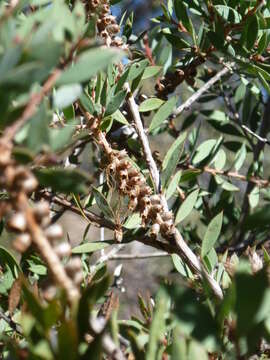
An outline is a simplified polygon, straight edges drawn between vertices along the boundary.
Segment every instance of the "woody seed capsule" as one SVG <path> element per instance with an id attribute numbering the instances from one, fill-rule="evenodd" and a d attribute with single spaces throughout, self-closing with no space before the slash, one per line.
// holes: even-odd
<path id="1" fill-rule="evenodd" d="M 11 216 L 11 217 L 8 221 L 7 225 L 10 230 L 13 231 L 23 232 L 26 230 L 27 226 L 25 215 L 22 213 L 19 212 L 15 214 Z"/>
<path id="2" fill-rule="evenodd" d="M 24 192 L 25 190 L 25 193 L 30 194 L 37 188 L 38 184 L 38 182 L 35 177 L 31 175 L 21 183 L 21 187 Z"/>
<path id="3" fill-rule="evenodd" d="M 34 212 L 37 219 L 41 219 L 45 216 L 49 216 L 50 212 L 50 206 L 48 202 L 46 201 L 41 201 L 36 204 L 35 203 Z"/>
<path id="4" fill-rule="evenodd" d="M 62 227 L 58 224 L 53 224 L 46 229 L 45 233 L 46 237 L 50 240 L 54 240 L 59 239 L 63 237 L 63 231 Z"/>
<path id="5" fill-rule="evenodd" d="M 65 257 L 70 256 L 71 252 L 71 248 L 70 244 L 66 242 L 61 242 L 63 243 L 58 244 L 54 249 L 57 255 L 61 258 Z"/>
<path id="6" fill-rule="evenodd" d="M 160 225 L 158 223 L 154 223 L 152 226 L 150 234 L 152 236 L 157 236 L 160 230 Z"/>
<path id="7" fill-rule="evenodd" d="M 70 261 L 66 264 L 65 268 L 68 274 L 72 276 L 73 276 L 74 273 L 81 270 L 81 261 L 79 257 L 74 257 L 69 260 Z"/>
<path id="8" fill-rule="evenodd" d="M 19 235 L 18 235 L 14 241 L 13 241 L 12 245 L 14 249 L 20 253 L 22 253 L 26 251 L 30 245 L 31 243 L 31 237 L 28 233 L 24 233 Z"/>
<path id="9" fill-rule="evenodd" d="M 79 271 L 75 273 L 73 279 L 73 283 L 74 281 L 75 285 L 79 285 L 83 282 L 84 278 L 83 273 L 82 271 Z"/>

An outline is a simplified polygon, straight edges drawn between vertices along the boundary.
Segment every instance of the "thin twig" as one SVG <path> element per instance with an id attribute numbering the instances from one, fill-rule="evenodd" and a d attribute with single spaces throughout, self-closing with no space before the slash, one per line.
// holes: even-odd
<path id="1" fill-rule="evenodd" d="M 231 70 L 231 68 L 232 64 L 229 64 L 225 67 L 214 76 L 208 81 L 197 91 L 175 110 L 173 114 L 175 117 L 179 115 L 185 110 L 189 109 L 192 104 L 200 98 L 202 94 L 209 90 L 212 85 L 213 85 Z"/>
<path id="2" fill-rule="evenodd" d="M 111 256 L 108 260 L 112 261 L 125 260 L 136 260 L 147 259 L 156 258 L 167 257 L 171 255 L 166 252 L 153 252 L 155 253 L 137 254 L 127 254 L 115 255 Z"/>
<path id="3" fill-rule="evenodd" d="M 126 82 L 125 88 L 128 92 L 128 103 L 130 110 L 132 114 L 136 129 L 143 148 L 144 156 L 157 191 L 161 197 L 161 203 L 164 209 L 164 211 L 168 211 L 168 205 L 166 200 L 161 190 L 159 172 L 156 164 L 153 158 L 147 136 L 145 134 L 143 126 L 138 107 L 127 83 Z M 202 265 L 200 261 L 197 257 L 189 247 L 184 240 L 182 236 L 176 227 L 174 227 L 171 233 L 177 248 L 177 254 L 182 258 L 184 258 L 187 263 L 193 271 L 195 273 L 201 278 L 205 278 L 215 294 L 218 298 L 222 299 L 223 295 L 222 291 L 219 285 L 207 272 Z M 224 69 L 224 73 L 228 72 Z"/>
<path id="4" fill-rule="evenodd" d="M 21 335 L 22 334 L 22 330 L 20 326 L 13 321 L 12 318 L 6 315 L 1 311 L 0 312 L 0 319 L 2 319 L 9 325 L 11 329 L 15 331 L 19 334 Z"/>
<path id="5" fill-rule="evenodd" d="M 51 202 L 61 206 L 79 215 L 82 215 L 81 211 L 78 207 L 74 206 L 71 202 L 61 197 L 56 195 L 52 195 L 49 191 L 45 190 L 40 192 L 39 191 L 39 196 Z M 105 218 L 99 216 L 88 210 L 84 209 L 84 214 L 89 221 L 90 222 L 99 227 L 105 227 L 109 229 L 113 230 L 115 229 L 115 225 L 110 221 L 105 219 Z"/>
<path id="6" fill-rule="evenodd" d="M 231 178 L 240 181 L 248 182 L 253 183 L 260 187 L 267 187 L 270 185 L 270 181 L 265 179 L 261 179 L 257 177 L 253 176 L 247 176 L 240 174 L 236 172 L 223 170 L 219 170 L 206 166 L 202 168 L 197 168 L 192 165 L 187 165 L 187 168 L 191 170 L 197 171 L 201 173 L 205 172 L 215 176 L 215 175 L 219 175 Z"/>
<path id="7" fill-rule="evenodd" d="M 125 83 L 124 87 L 127 91 L 128 92 L 127 97 L 127 101 L 134 120 L 136 130 L 138 134 L 142 147 L 145 158 L 151 175 L 153 181 L 157 192 L 160 192 L 160 178 L 158 170 L 154 160 L 152 156 L 149 144 L 148 139 L 145 133 L 140 116 L 138 107 L 132 94 L 131 93 L 130 88 L 128 83 Z"/>
<path id="8" fill-rule="evenodd" d="M 254 137 L 259 141 L 268 145 L 270 145 L 270 141 L 266 138 L 259 135 L 254 132 L 246 126 L 245 125 L 241 125 L 241 126 L 244 130 L 245 131 Z"/>

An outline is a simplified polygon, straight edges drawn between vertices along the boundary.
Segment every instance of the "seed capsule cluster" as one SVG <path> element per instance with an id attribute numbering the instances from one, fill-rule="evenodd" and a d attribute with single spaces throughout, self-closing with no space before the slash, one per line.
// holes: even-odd
<path id="1" fill-rule="evenodd" d="M 126 151 L 112 151 L 109 156 L 111 161 L 107 167 L 107 172 L 108 176 L 113 176 L 115 180 L 120 194 L 129 197 L 129 202 L 128 206 L 130 210 L 139 212 L 142 219 L 142 226 L 151 226 L 150 234 L 156 237 L 160 233 L 165 237 L 170 236 L 173 228 L 173 216 L 171 211 L 165 211 L 161 201 L 161 196 L 152 194 L 151 188 L 146 184 L 146 180 L 141 174 L 131 163 L 128 159 Z"/>
<path id="2" fill-rule="evenodd" d="M 110 12 L 109 0 L 91 0 L 89 1 L 85 1 L 85 4 L 89 21 L 93 17 L 97 17 L 97 29 L 98 33 L 105 41 L 107 46 L 112 46 L 121 47 L 123 46 L 123 42 L 121 38 L 116 36 L 119 32 L 120 28 L 116 21 L 116 19 Z"/>
<path id="3" fill-rule="evenodd" d="M 50 213 L 50 206 L 48 202 L 42 200 L 36 203 L 31 208 L 28 202 L 28 197 L 38 188 L 38 181 L 29 169 L 16 164 L 11 155 L 12 146 L 6 143 L 0 142 L 0 189 L 5 189 L 9 195 L 9 200 L 0 200 L 0 218 L 5 216 L 7 220 L 6 226 L 9 231 L 17 233 L 12 245 L 16 251 L 23 253 L 29 248 L 32 243 L 35 245 L 33 239 L 31 225 L 28 215 L 31 211 L 31 218 L 46 241 L 50 244 L 50 248 L 58 258 L 61 267 L 60 259 L 70 256 L 71 250 L 69 243 L 62 241 L 63 235 L 62 227 L 58 224 L 51 224 Z M 83 274 L 81 268 L 80 259 L 71 258 L 67 264 L 65 270 L 66 274 L 76 287 L 83 281 Z M 45 257 L 44 254 L 40 254 Z M 52 294 L 51 290 L 49 293 Z"/>

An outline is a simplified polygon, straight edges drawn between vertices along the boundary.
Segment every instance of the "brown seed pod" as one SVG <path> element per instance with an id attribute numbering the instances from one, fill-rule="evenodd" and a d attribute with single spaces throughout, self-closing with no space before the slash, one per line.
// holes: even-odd
<path id="1" fill-rule="evenodd" d="M 11 187 L 15 178 L 16 172 L 16 170 L 14 166 L 12 165 L 10 165 L 6 167 L 3 174 L 3 181 L 0 181 L 6 185 L 4 186 Z"/>
<path id="2" fill-rule="evenodd" d="M 34 207 L 34 214 L 37 221 L 41 221 L 43 217 L 46 217 L 50 215 L 50 206 L 48 202 L 46 201 L 41 201 L 37 203 L 36 203 Z"/>
<path id="3" fill-rule="evenodd" d="M 160 229 L 163 236 L 170 236 L 172 232 L 173 227 L 173 223 L 171 222 L 164 222 L 160 225 Z"/>
<path id="4" fill-rule="evenodd" d="M 152 205 L 156 205 L 160 204 L 160 196 L 155 194 L 156 195 L 152 195 L 150 198 L 151 203 Z"/>
<path id="5" fill-rule="evenodd" d="M 151 236 L 152 236 L 156 237 L 160 231 L 160 225 L 158 223 L 154 223 L 151 228 L 150 235 Z"/>
<path id="6" fill-rule="evenodd" d="M 120 160 L 118 164 L 116 166 L 117 171 L 126 170 L 128 170 L 131 166 L 131 165 L 128 161 L 123 159 L 124 160 Z"/>
<path id="7" fill-rule="evenodd" d="M 26 230 L 27 226 L 27 222 L 24 214 L 20 212 L 13 214 L 9 219 L 7 223 L 7 228 L 12 231 L 19 232 L 23 232 Z"/>
<path id="8" fill-rule="evenodd" d="M 22 253 L 26 251 L 31 244 L 31 238 L 30 234 L 26 233 L 25 233 L 18 235 L 14 241 L 12 243 L 13 248 L 20 253 Z"/>
<path id="9" fill-rule="evenodd" d="M 75 284 L 75 285 L 79 286 L 83 281 L 84 280 L 84 276 L 82 271 L 77 271 L 74 275 L 72 279 Z"/>
<path id="10" fill-rule="evenodd" d="M 54 247 L 54 249 L 59 258 L 67 257 L 71 255 L 71 249 L 72 251 L 70 244 L 67 242 L 63 242 Z"/>
<path id="11" fill-rule="evenodd" d="M 65 268 L 68 274 L 72 277 L 73 277 L 75 273 L 81 270 L 81 261 L 79 257 L 74 257 L 70 259 L 66 265 Z"/>
<path id="12" fill-rule="evenodd" d="M 169 212 L 164 212 L 162 215 L 162 220 L 165 221 L 169 221 L 171 220 L 172 222 L 173 218 L 173 214 L 170 210 Z"/>
<path id="13" fill-rule="evenodd" d="M 46 301 L 51 301 L 55 298 L 57 290 L 56 286 L 49 284 L 51 285 L 49 285 L 43 289 L 42 293 L 43 297 Z"/>
<path id="14" fill-rule="evenodd" d="M 61 239 L 63 236 L 63 231 L 62 227 L 58 224 L 52 224 L 54 225 L 50 225 L 45 231 L 45 234 L 47 238 L 51 241 Z"/>

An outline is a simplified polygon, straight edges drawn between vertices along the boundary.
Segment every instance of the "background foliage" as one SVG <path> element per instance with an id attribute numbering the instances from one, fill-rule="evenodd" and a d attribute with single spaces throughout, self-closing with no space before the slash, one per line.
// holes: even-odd
<path id="1" fill-rule="evenodd" d="M 94 0 L 84 1 L 13 0 L 0 2 L 0 220 L 0 346 L 2 359 L 264 359 L 269 358 L 270 330 L 269 254 L 270 187 L 268 154 L 270 123 L 270 0 L 170 0 L 162 2 L 139 2 Z M 138 315 L 122 316 L 121 273 L 133 258 L 137 261 L 135 270 L 144 281 L 150 270 L 140 266 L 140 258 L 151 258 L 158 263 L 161 257 L 170 258 L 172 271 L 159 280 L 159 290 L 151 294 L 138 294 Z M 59 221 L 66 210 L 75 213 L 87 221 L 82 238 L 65 238 Z M 124 247 L 136 241 L 159 251 L 149 253 L 141 246 L 136 253 L 122 254 Z M 108 266 L 113 259 L 121 266 Z M 101 228 L 99 232 L 92 232 L 93 227 Z"/>

